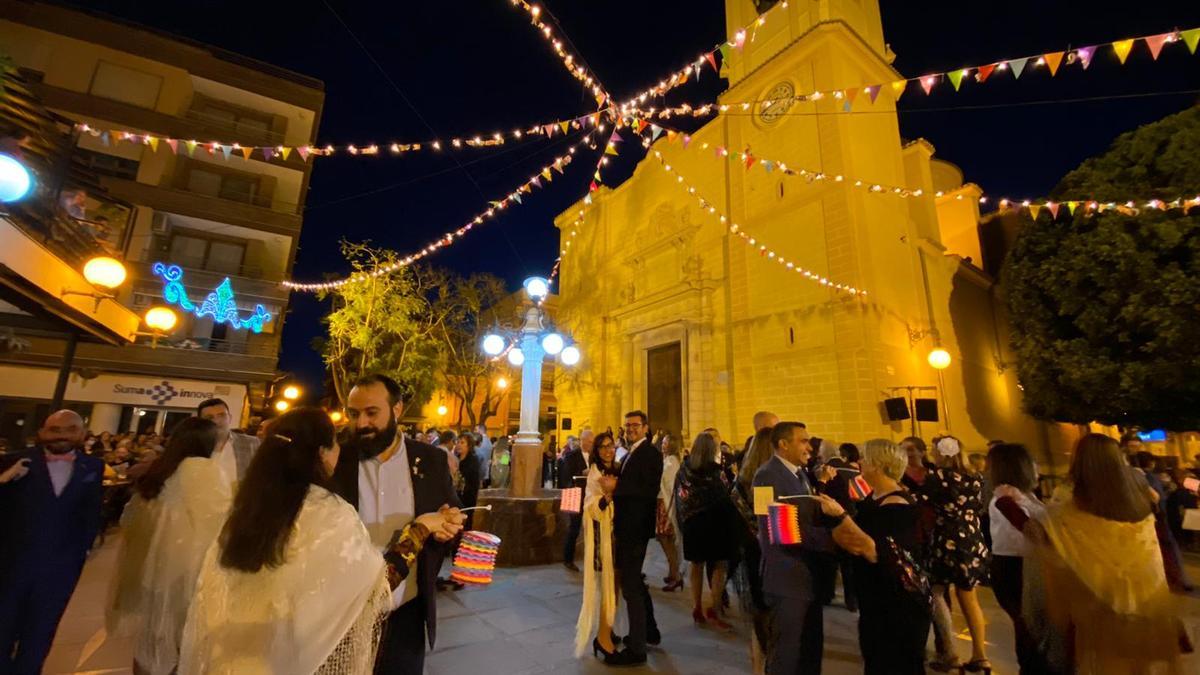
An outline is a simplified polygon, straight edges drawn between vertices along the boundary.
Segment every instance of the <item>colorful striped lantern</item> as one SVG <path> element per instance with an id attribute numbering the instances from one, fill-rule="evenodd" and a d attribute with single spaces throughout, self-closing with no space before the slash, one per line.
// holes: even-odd
<path id="1" fill-rule="evenodd" d="M 768 526 L 770 542 L 774 544 L 789 545 L 800 544 L 802 540 L 802 534 L 799 519 L 799 510 L 797 506 L 788 504 L 771 504 L 768 509 Z"/>
<path id="2" fill-rule="evenodd" d="M 478 584 L 484 585 L 492 583 L 495 566 L 495 561 L 501 539 L 495 535 L 479 531 L 469 531 L 464 534 L 455 557 L 450 578 L 461 583 Z"/>

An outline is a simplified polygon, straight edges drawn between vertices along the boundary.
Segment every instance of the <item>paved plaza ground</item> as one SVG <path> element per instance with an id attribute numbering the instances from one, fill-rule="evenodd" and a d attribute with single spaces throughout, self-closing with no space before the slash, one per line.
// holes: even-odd
<path id="1" fill-rule="evenodd" d="M 578 661 L 572 655 L 572 644 L 581 595 L 581 576 L 556 565 L 498 571 L 491 586 L 440 593 L 438 647 L 427 659 L 426 673 L 436 675 L 476 672 L 491 675 L 530 675 L 538 673 L 749 673 L 748 629 L 738 620 L 731 635 L 692 626 L 690 596 L 684 592 L 664 593 L 655 588 L 652 592 L 663 641 L 661 648 L 652 648 L 647 667 L 611 671 L 588 655 Z M 92 556 L 65 616 L 44 673 L 131 674 L 131 640 L 106 637 L 103 625 L 103 608 L 120 538 L 114 534 Z M 861 673 L 856 638 L 856 616 L 845 609 L 839 598 L 825 613 L 825 675 Z M 1011 626 L 988 589 L 980 589 L 988 625 L 989 652 L 997 675 L 1016 673 Z M 654 544 L 647 565 L 648 578 L 657 584 L 665 574 L 665 560 Z M 1186 600 L 1185 614 L 1193 635 L 1200 635 L 1200 599 L 1194 596 Z M 961 631 L 957 648 L 964 659 L 969 653 L 969 641 Z M 1200 579 L 1200 559 L 1193 559 L 1189 566 L 1194 579 Z M 1190 672 L 1200 672 L 1200 658 L 1189 659 Z M 964 629 L 962 617 L 956 613 L 956 627 Z"/>

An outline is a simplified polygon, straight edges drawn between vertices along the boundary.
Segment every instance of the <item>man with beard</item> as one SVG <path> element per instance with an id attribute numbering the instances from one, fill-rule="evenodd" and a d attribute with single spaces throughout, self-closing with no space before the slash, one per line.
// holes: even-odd
<path id="1" fill-rule="evenodd" d="M 61 410 L 48 416 L 38 433 L 38 445 L 29 450 L 5 456 L 0 463 L 0 511 L 5 517 L 5 525 L 0 530 L 0 673 L 40 673 L 61 618 L 79 578 L 83 565 L 100 527 L 103 460 L 83 454 L 85 431 L 83 419 L 72 410 Z"/>
<path id="2" fill-rule="evenodd" d="M 436 578 L 445 556 L 452 548 L 465 520 L 453 484 L 445 452 L 436 447 L 406 438 L 397 431 L 397 417 L 402 411 L 401 388 L 394 380 L 382 375 L 366 375 L 357 381 L 347 397 L 348 437 L 344 443 L 333 478 L 338 493 L 356 508 L 374 543 L 382 549 L 390 543 L 394 533 L 422 514 L 441 513 L 445 519 L 442 530 L 431 532 L 431 538 L 418 554 L 416 574 L 408 576 L 393 592 L 392 612 L 386 624 L 375 667 L 375 673 L 417 675 L 423 672 L 426 635 L 431 648 L 436 638 Z"/>

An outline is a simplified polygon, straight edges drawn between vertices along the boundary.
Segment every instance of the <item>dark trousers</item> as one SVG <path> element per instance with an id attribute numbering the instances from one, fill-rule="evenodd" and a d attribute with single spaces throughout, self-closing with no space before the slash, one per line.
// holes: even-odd
<path id="1" fill-rule="evenodd" d="M 837 553 L 838 564 L 841 575 L 844 599 L 847 608 L 855 611 L 858 607 L 856 586 L 854 582 L 853 555 L 843 550 L 839 549 Z"/>
<path id="2" fill-rule="evenodd" d="M 582 514 L 575 514 L 573 513 L 568 516 L 569 521 L 566 535 L 563 546 L 563 563 L 569 563 L 574 562 L 577 544 L 581 529 L 582 519 Z"/>
<path id="3" fill-rule="evenodd" d="M 1038 642 L 1028 629 L 1022 613 L 1023 558 L 1014 556 L 993 555 L 991 561 L 991 586 L 998 603 L 1014 623 L 1015 649 L 1021 675 L 1039 675 L 1043 673 L 1051 672 L 1048 665 L 1038 647 Z"/>
<path id="4" fill-rule="evenodd" d="M 648 540 L 638 537 L 638 541 L 628 542 L 617 541 L 616 552 L 617 576 L 626 605 L 629 622 L 629 634 L 623 641 L 627 650 L 635 654 L 645 654 L 647 649 L 647 634 L 658 632 L 652 601 L 648 588 L 641 575 L 648 544 Z"/>
<path id="5" fill-rule="evenodd" d="M 768 604 L 772 634 L 766 659 L 766 675 L 819 675 L 822 667 L 823 639 L 823 605 L 816 598 L 796 598 L 767 594 L 766 599 Z"/>
<path id="6" fill-rule="evenodd" d="M 0 675 L 36 675 L 41 673 L 44 660 L 50 650 L 57 628 L 78 580 L 81 569 L 74 567 L 64 574 L 56 567 L 9 574 L 7 579 L 0 579 Z"/>
<path id="7" fill-rule="evenodd" d="M 822 552 L 812 554 L 806 558 L 812 578 L 813 588 L 819 602 L 824 605 L 830 605 L 834 601 L 837 573 L 839 564 L 835 553 L 826 553 Z"/>
<path id="8" fill-rule="evenodd" d="M 374 670 L 377 675 L 422 675 L 426 649 L 425 598 L 417 597 L 397 609 L 389 615 L 385 625 Z"/>

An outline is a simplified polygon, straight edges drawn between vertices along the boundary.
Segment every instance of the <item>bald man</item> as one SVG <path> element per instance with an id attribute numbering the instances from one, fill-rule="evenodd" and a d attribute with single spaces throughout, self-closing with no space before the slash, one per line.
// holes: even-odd
<path id="1" fill-rule="evenodd" d="M 0 675 L 40 673 L 61 618 L 79 578 L 85 560 L 99 530 L 103 465 L 101 460 L 82 453 L 85 431 L 83 419 L 71 410 L 60 410 L 50 415 L 38 432 L 38 445 L 29 450 L 4 456 L 0 465 L 0 512 L 5 519 L 0 531 Z"/>

